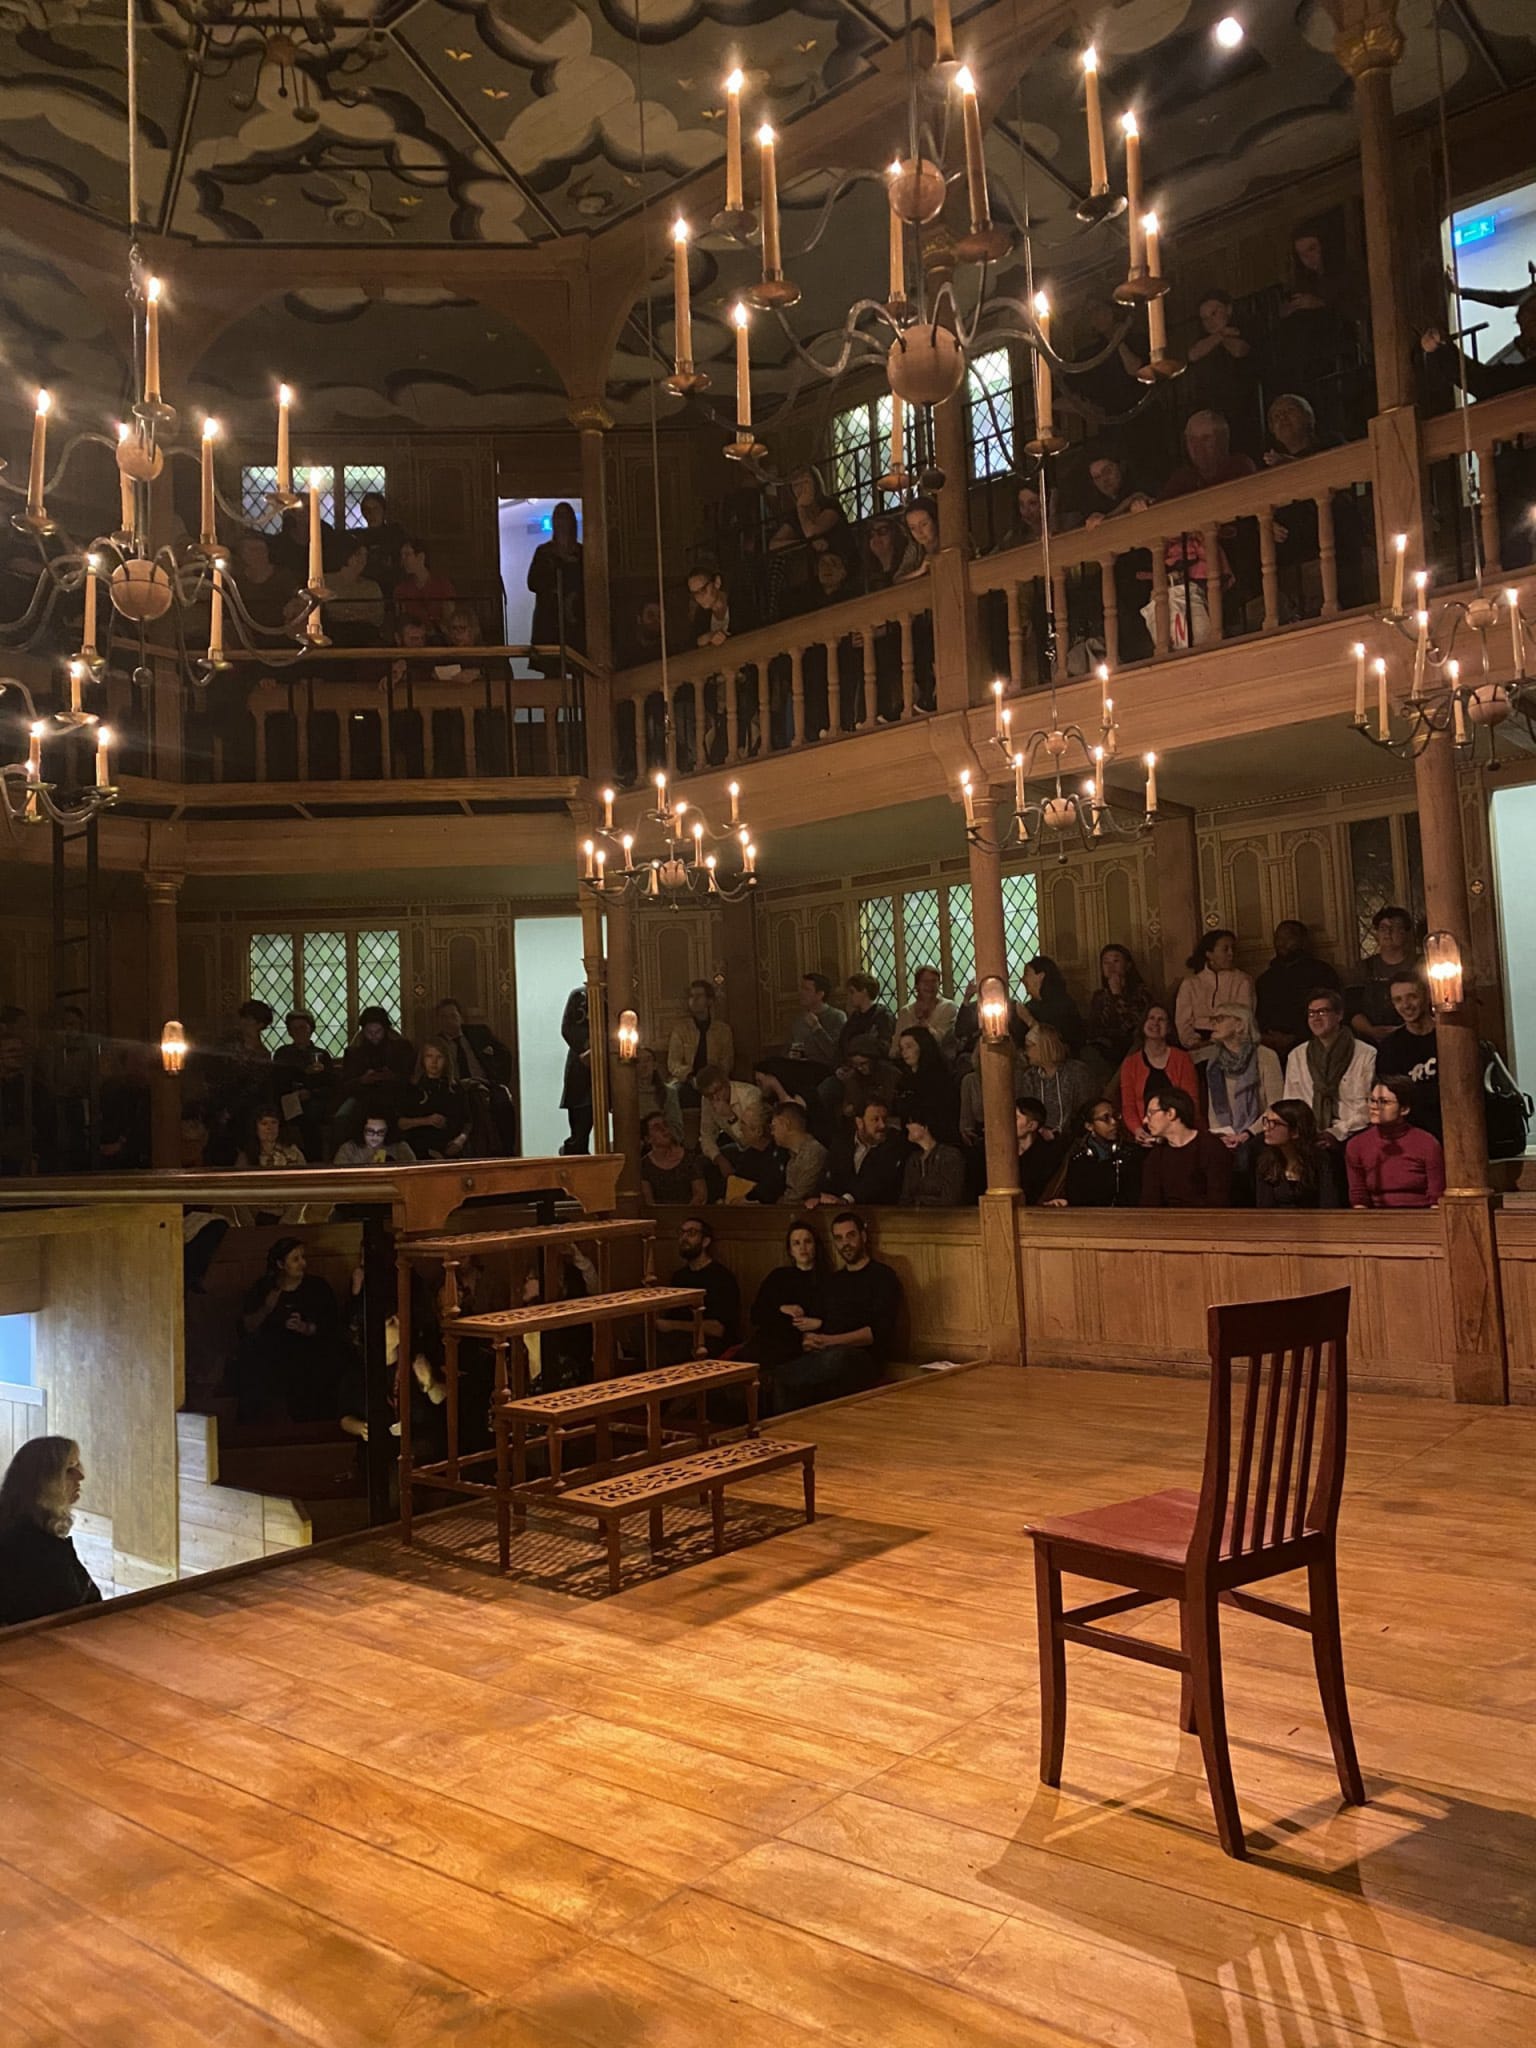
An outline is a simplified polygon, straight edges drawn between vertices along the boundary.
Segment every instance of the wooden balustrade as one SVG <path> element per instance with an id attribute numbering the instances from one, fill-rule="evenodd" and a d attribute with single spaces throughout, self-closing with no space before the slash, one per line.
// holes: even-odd
<path id="1" fill-rule="evenodd" d="M 1496 450 L 1536 434 L 1536 391 L 1536 387 L 1477 402 L 1423 423 L 1421 445 L 1426 463 L 1460 458 L 1469 445 L 1477 461 L 1479 479 L 1478 512 L 1484 569 L 1495 576 L 1505 567 L 1503 537 L 1508 522 L 1501 501 Z"/>
<path id="2" fill-rule="evenodd" d="M 935 704 L 929 581 L 925 573 L 908 582 L 732 637 L 721 645 L 694 649 L 614 675 L 615 752 L 621 761 L 629 754 L 636 777 L 663 766 L 670 775 L 729 765 L 927 714 Z"/>

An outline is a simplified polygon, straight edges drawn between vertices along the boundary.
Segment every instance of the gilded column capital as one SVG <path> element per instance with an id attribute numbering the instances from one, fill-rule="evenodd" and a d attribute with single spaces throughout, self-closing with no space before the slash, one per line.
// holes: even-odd
<path id="1" fill-rule="evenodd" d="M 178 873 L 155 872 L 144 875 L 144 886 L 147 897 L 151 903 L 175 908 L 185 877 Z"/>
<path id="2" fill-rule="evenodd" d="M 1333 48 L 1336 59 L 1351 78 L 1358 81 L 1371 71 L 1390 70 L 1401 60 L 1405 47 L 1405 36 L 1395 20 L 1389 17 L 1380 17 L 1344 26 L 1335 38 Z"/>
<path id="3" fill-rule="evenodd" d="M 569 406 L 567 416 L 570 424 L 581 432 L 606 432 L 614 428 L 614 419 L 604 403 L 599 399 L 581 401 Z"/>

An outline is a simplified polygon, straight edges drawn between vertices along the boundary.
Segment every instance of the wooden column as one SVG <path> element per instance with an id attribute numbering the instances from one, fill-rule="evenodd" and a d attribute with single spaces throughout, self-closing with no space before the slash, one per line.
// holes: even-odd
<path id="1" fill-rule="evenodd" d="M 611 1145 L 609 1118 L 609 1064 L 607 1056 L 609 1037 L 606 997 L 606 967 L 604 957 L 603 907 L 595 892 L 584 886 L 579 894 L 583 934 L 583 960 L 588 1002 L 589 1046 L 593 1128 L 591 1147 L 594 1154 L 607 1152 Z"/>
<path id="2" fill-rule="evenodd" d="M 1422 844 L 1427 918 L 1431 930 L 1449 932 L 1457 939 L 1464 967 L 1465 999 L 1458 1009 L 1436 1013 L 1437 1063 L 1447 1184 L 1441 1207 L 1453 1324 L 1453 1386 L 1458 1401 L 1500 1403 L 1508 1399 L 1506 1341 L 1488 1174 L 1487 1138 L 1473 966 L 1473 949 L 1454 748 L 1449 732 L 1436 733 L 1414 764 Z"/>
<path id="3" fill-rule="evenodd" d="M 144 882 L 147 910 L 147 969 L 150 1014 L 149 1023 L 156 1051 L 151 1090 L 151 1162 L 156 1169 L 174 1168 L 180 1165 L 181 1077 L 165 1073 L 158 1056 L 158 1039 L 166 1021 L 180 1017 L 177 917 L 177 903 L 183 878 L 179 875 L 146 874 Z"/>
<path id="4" fill-rule="evenodd" d="M 1023 1294 L 1019 1238 L 1020 1191 L 1015 1126 L 1012 1045 L 1006 1038 L 1000 1045 L 980 1040 L 977 1049 L 982 1088 L 987 1177 L 978 1212 L 981 1232 L 984 1318 L 991 1358 L 1024 1364 Z M 999 828 L 1006 828 L 1008 808 L 983 798 L 977 805 L 977 817 L 988 846 L 973 838 L 968 843 L 977 983 L 995 974 L 1009 990 L 1000 856 L 994 849 Z"/>
<path id="5" fill-rule="evenodd" d="M 1411 350 L 1414 335 L 1403 304 L 1406 274 L 1393 169 L 1394 129 L 1392 74 L 1406 44 L 1396 19 L 1396 0 L 1329 0 L 1338 29 L 1333 53 L 1355 84 L 1362 171 L 1362 190 L 1378 411 L 1387 412 L 1412 402 Z"/>
<path id="6" fill-rule="evenodd" d="M 1185 962 L 1203 927 L 1196 832 L 1192 813 L 1169 812 L 1165 805 L 1153 828 L 1153 860 L 1157 891 L 1159 958 L 1147 962 L 1148 978 L 1172 1000 L 1173 988 L 1186 971 Z"/>
<path id="7" fill-rule="evenodd" d="M 613 666 L 608 513 L 606 498 L 605 434 L 613 427 L 612 417 L 599 399 L 572 405 L 568 415 L 579 436 L 581 461 L 583 585 L 588 660 L 598 672 L 598 680 L 586 683 L 587 765 L 589 775 L 604 780 L 611 774 L 614 748 L 611 679 Z"/>
<path id="8" fill-rule="evenodd" d="M 625 1008 L 639 1013 L 636 953 L 637 906 L 632 895 L 610 899 L 605 906 L 606 928 L 607 1047 L 613 1052 L 619 1018 Z M 641 1137 L 638 1077 L 635 1061 L 620 1061 L 615 1057 L 609 1060 L 614 1149 L 623 1156 L 618 1185 L 620 1197 L 638 1199 Z"/>

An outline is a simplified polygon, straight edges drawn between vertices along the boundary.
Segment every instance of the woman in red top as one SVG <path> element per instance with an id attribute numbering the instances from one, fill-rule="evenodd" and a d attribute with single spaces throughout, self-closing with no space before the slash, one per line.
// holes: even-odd
<path id="1" fill-rule="evenodd" d="M 1146 1146 L 1154 1142 L 1145 1127 L 1145 1106 L 1149 1092 L 1165 1084 L 1180 1089 L 1198 1103 L 1199 1093 L 1194 1066 L 1188 1054 L 1172 1041 L 1172 1018 L 1166 1005 L 1152 1002 L 1142 1020 L 1140 1040 L 1124 1060 L 1117 1075 L 1118 1105 L 1126 1130 L 1135 1141 Z"/>
<path id="2" fill-rule="evenodd" d="M 454 583 L 431 568 L 425 543 L 418 539 L 408 539 L 402 543 L 400 554 L 401 577 L 394 587 L 393 597 L 397 621 L 417 620 L 431 631 L 441 628 L 457 597 Z"/>
<path id="3" fill-rule="evenodd" d="M 1351 1208 L 1432 1208 L 1445 1191 L 1444 1153 L 1438 1139 L 1412 1122 L 1414 1085 L 1404 1078 L 1379 1076 L 1373 1081 L 1368 1101 L 1369 1125 L 1347 1143 L 1345 1158 Z"/>

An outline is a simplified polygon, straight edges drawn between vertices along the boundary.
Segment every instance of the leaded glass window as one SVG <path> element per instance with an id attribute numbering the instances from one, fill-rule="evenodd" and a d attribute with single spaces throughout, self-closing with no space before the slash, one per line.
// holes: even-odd
<path id="1" fill-rule="evenodd" d="M 902 897 L 903 969 L 903 1001 L 911 1000 L 915 995 L 915 977 L 918 969 L 931 966 L 943 974 L 942 943 L 938 889 L 924 888 L 907 891 Z"/>
<path id="2" fill-rule="evenodd" d="M 969 884 L 952 884 L 947 891 L 949 930 L 949 973 L 947 986 L 957 1000 L 975 973 L 975 952 L 971 889 Z"/>
<path id="3" fill-rule="evenodd" d="M 387 495 L 387 470 L 383 464 L 349 465 L 344 468 L 343 513 L 343 524 L 351 529 L 365 525 L 361 510 L 361 499 L 370 494 Z"/>
<path id="4" fill-rule="evenodd" d="M 294 940 L 290 933 L 258 933 L 251 936 L 249 952 L 249 990 L 251 999 L 266 1002 L 279 1020 L 295 1007 Z"/>
<path id="5" fill-rule="evenodd" d="M 883 996 L 888 1000 L 894 999 L 897 983 L 895 900 L 891 895 L 865 899 L 860 905 L 860 968 L 879 981 Z"/>
<path id="6" fill-rule="evenodd" d="M 1007 348 L 990 351 L 975 358 L 967 371 L 967 388 L 971 476 L 975 479 L 1008 474 L 1014 469 L 1013 450 L 1015 405 L 1011 361 Z"/>
<path id="7" fill-rule="evenodd" d="M 1033 872 L 1016 871 L 1003 873 L 1002 884 L 1006 948 L 1011 978 L 1015 985 L 1021 985 L 1023 963 L 1039 953 L 1040 943 L 1037 879 Z"/>
<path id="8" fill-rule="evenodd" d="M 280 1019 L 293 1008 L 307 1010 L 314 1019 L 316 1042 L 337 1053 L 349 1042 L 361 1009 L 380 1004 L 398 1027 L 402 1004 L 400 931 L 390 929 L 253 932 L 248 943 L 248 975 L 250 996 L 268 1002 Z"/>
<path id="9" fill-rule="evenodd" d="M 356 1007 L 349 1010 L 346 935 L 341 932 L 306 932 L 302 937 L 304 1000 L 302 1006 L 313 1015 L 316 1041 L 327 1048 L 338 1048 L 347 1044 L 349 1021 L 356 1017 Z"/>
<path id="10" fill-rule="evenodd" d="M 874 406 L 865 403 L 842 412 L 833 417 L 831 436 L 831 489 L 849 520 L 858 521 L 868 518 L 876 508 L 875 483 L 881 439 Z"/>
<path id="11" fill-rule="evenodd" d="M 398 1023 L 401 1001 L 401 952 L 399 931 L 386 929 L 361 931 L 356 934 L 356 988 L 358 1009 L 381 1004 Z"/>

